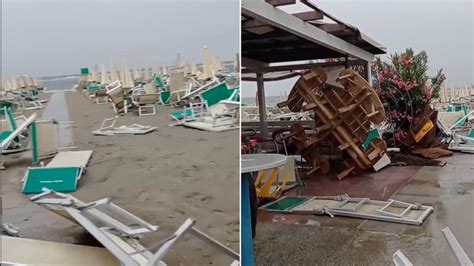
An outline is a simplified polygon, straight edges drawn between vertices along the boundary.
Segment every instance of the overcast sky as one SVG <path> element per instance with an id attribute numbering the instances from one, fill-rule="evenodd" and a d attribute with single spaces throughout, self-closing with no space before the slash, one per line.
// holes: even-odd
<path id="1" fill-rule="evenodd" d="M 181 58 L 185 61 L 193 59 L 197 62 L 202 62 L 202 50 L 206 44 L 209 48 L 209 53 L 224 60 L 234 60 L 236 54 L 239 50 L 239 0 L 233 0 L 178 0 L 157 1 L 145 0 L 112 1 L 74 0 L 49 1 L 35 0 L 2 0 L 2 72 L 11 75 L 22 73 L 40 76 L 79 73 L 81 67 L 113 62 L 118 64 L 123 56 L 127 56 L 130 67 L 153 66 L 157 64 L 171 65 L 175 63 L 177 51 L 181 53 Z"/>
<path id="2" fill-rule="evenodd" d="M 430 74 L 435 73 L 437 69 L 442 68 L 447 76 L 447 84 L 455 84 L 474 83 L 474 32 L 473 25 L 474 9 L 473 0 L 455 1 L 420 1 L 346 1 L 336 0 L 314 1 L 319 7 L 338 18 L 356 27 L 386 47 L 389 54 L 402 51 L 411 46 L 416 51 L 426 50 L 429 57 Z M 278 96 L 281 91 L 289 91 L 294 83 L 295 79 L 284 81 L 266 83 L 266 95 Z M 244 82 L 242 93 L 244 97 L 255 97 L 256 83 L 252 82 Z M 300 8 L 289 7 L 284 10 L 293 12 L 304 11 Z M 383 57 L 388 59 L 388 55 Z"/>

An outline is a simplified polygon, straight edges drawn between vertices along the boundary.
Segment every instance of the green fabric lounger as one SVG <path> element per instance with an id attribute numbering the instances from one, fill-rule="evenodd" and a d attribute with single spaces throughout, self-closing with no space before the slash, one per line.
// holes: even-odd
<path id="1" fill-rule="evenodd" d="M 474 138 L 474 129 L 471 129 L 468 133 L 468 135 L 467 136 L 471 138 Z"/>
<path id="2" fill-rule="evenodd" d="M 209 107 L 210 107 L 220 102 L 220 101 L 229 99 L 233 94 L 235 90 L 236 89 L 228 89 L 227 85 L 225 83 L 221 83 L 221 84 L 207 90 L 200 94 L 200 96 L 202 100 L 207 102 L 208 106 Z"/>
<path id="3" fill-rule="evenodd" d="M 168 103 L 170 99 L 171 95 L 172 94 L 168 91 L 162 91 L 161 93 L 160 91 L 159 97 L 160 103 L 164 105 Z"/>
<path id="4" fill-rule="evenodd" d="M 171 112 L 170 115 L 171 119 L 176 120 L 180 120 L 186 118 L 184 117 L 189 117 L 193 116 L 193 110 L 191 109 L 185 109 L 185 111 L 181 111 Z"/>
<path id="5" fill-rule="evenodd" d="M 156 87 L 161 88 L 159 89 L 164 89 L 165 87 L 164 83 L 161 78 L 160 76 L 156 76 L 154 80 Z"/>
<path id="6" fill-rule="evenodd" d="M 59 192 L 75 192 L 77 188 L 77 181 L 81 173 L 81 168 L 77 167 L 41 167 L 39 168 L 28 168 L 27 172 L 25 175 L 23 187 L 22 191 L 24 195 L 25 194 L 41 193 L 43 188 L 47 188 Z"/>
<path id="7" fill-rule="evenodd" d="M 100 90 L 100 86 L 95 84 L 87 86 L 87 91 L 90 92 L 96 92 Z"/>

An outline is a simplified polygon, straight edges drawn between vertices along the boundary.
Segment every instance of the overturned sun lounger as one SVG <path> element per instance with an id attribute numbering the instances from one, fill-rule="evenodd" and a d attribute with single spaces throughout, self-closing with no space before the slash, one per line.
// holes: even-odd
<path id="1" fill-rule="evenodd" d="M 138 240 L 144 235 L 158 231 L 159 227 L 148 223 L 147 222 L 116 205 L 107 198 L 88 203 L 83 202 L 69 194 L 58 193 L 50 190 L 45 189 L 43 193 L 29 198 L 34 202 L 59 215 L 71 221 L 80 225 L 92 235 L 120 261 L 124 265 L 167 265 L 162 261 L 170 249 L 184 234 L 190 233 L 211 245 L 230 257 L 234 262 L 239 260 L 239 255 L 235 252 L 216 240 L 207 235 L 194 227 L 195 221 L 189 218 L 177 229 L 173 235 L 146 248 Z M 153 254 L 150 250 L 159 247 L 157 251 Z"/>
<path id="2" fill-rule="evenodd" d="M 126 126 L 114 127 L 117 119 L 118 119 L 118 116 L 117 116 L 113 118 L 108 118 L 104 119 L 99 129 L 94 131 L 93 132 L 94 135 L 105 136 L 110 136 L 118 134 L 127 134 L 140 135 L 147 134 L 156 130 L 157 128 L 158 127 L 145 126 L 137 124 L 133 124 L 129 126 Z"/>
<path id="3" fill-rule="evenodd" d="M 389 201 L 378 201 L 367 198 L 351 198 L 347 195 L 341 195 L 337 196 L 286 196 L 264 205 L 259 208 L 266 211 L 274 212 L 298 214 L 326 214 L 332 217 L 337 216 L 342 216 L 407 224 L 417 225 L 421 225 L 428 216 L 433 211 L 433 207 L 419 204 L 412 204 L 390 199 Z"/>
<path id="4" fill-rule="evenodd" d="M 82 175 L 92 155 L 92 151 L 68 151 L 64 152 L 59 152 L 50 162 L 46 167 L 29 167 L 23 179 L 23 185 L 22 192 L 25 194 L 41 193 L 44 189 L 42 188 L 53 189 L 60 192 L 72 192 L 76 191 L 78 181 Z"/>

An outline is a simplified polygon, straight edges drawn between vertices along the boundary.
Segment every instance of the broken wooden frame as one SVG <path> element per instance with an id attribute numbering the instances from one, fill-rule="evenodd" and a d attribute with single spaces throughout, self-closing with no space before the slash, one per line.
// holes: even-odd
<path id="1" fill-rule="evenodd" d="M 60 193 L 45 189 L 43 193 L 31 197 L 30 200 L 74 222 L 79 224 L 91 234 L 121 262 L 125 265 L 166 265 L 162 260 L 173 245 L 186 233 L 190 233 L 216 248 L 234 260 L 239 260 L 239 255 L 235 252 L 216 240 L 194 227 L 195 220 L 189 218 L 178 228 L 174 234 L 162 241 L 156 243 L 149 248 L 143 247 L 138 240 L 143 234 L 151 233 L 156 231 L 160 228 L 149 223 L 116 205 L 107 198 L 88 203 L 83 202 L 69 194 Z M 160 247 L 155 253 L 151 253 L 150 248 Z M 100 224 L 106 225 L 100 228 Z"/>
<path id="2" fill-rule="evenodd" d="M 368 198 L 352 198 L 347 195 L 340 195 L 338 196 L 286 196 L 274 201 L 261 206 L 260 209 L 265 211 L 298 214 L 326 214 L 332 217 L 337 216 L 342 216 L 391 222 L 417 225 L 421 225 L 423 222 L 433 210 L 433 207 L 419 204 L 412 204 L 394 200 L 382 201 L 372 200 Z"/>

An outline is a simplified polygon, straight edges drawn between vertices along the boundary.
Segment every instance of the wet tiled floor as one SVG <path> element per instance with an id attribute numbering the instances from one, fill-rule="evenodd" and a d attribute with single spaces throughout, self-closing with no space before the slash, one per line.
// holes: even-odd
<path id="1" fill-rule="evenodd" d="M 305 215 L 284 215 L 259 211 L 258 216 L 257 235 L 255 242 L 256 263 L 260 265 L 295 265 L 299 264 L 322 265 L 384 265 L 392 263 L 392 255 L 397 249 L 401 249 L 415 265 L 456 265 L 456 260 L 441 232 L 442 228 L 448 225 L 472 261 L 474 256 L 474 155 L 456 154 L 452 157 L 442 158 L 448 163 L 443 167 L 389 167 L 378 173 L 369 173 L 362 176 L 349 177 L 341 181 L 327 177 L 312 177 L 306 180 L 306 187 L 299 191 L 300 195 L 335 195 L 346 193 L 354 197 L 369 197 L 373 199 L 385 200 L 390 198 L 433 206 L 434 211 L 421 226 L 416 226 L 342 217 L 331 218 L 327 216 Z M 289 193 L 296 194 L 296 190 Z"/>

